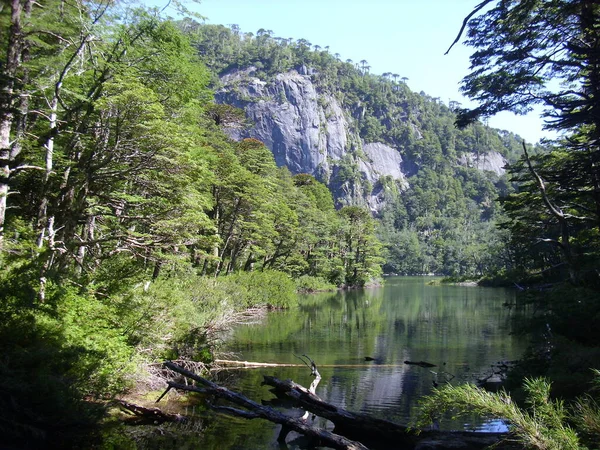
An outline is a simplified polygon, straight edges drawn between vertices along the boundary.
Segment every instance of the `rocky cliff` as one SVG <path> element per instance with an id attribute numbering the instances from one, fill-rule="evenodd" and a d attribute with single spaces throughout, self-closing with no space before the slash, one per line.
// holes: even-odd
<path id="1" fill-rule="evenodd" d="M 254 126 L 245 130 L 229 130 L 233 138 L 253 137 L 262 141 L 272 150 L 277 164 L 287 166 L 292 173 L 308 173 L 316 176 L 323 180 L 328 180 L 334 164 L 348 152 L 350 139 L 348 122 L 340 105 L 331 95 L 319 95 L 309 76 L 301 75 L 295 71 L 277 75 L 272 81 L 266 82 L 252 76 L 253 68 L 223 76 L 221 80 L 225 86 L 216 94 L 217 101 L 245 109 Z"/>
<path id="2" fill-rule="evenodd" d="M 417 166 L 416 162 L 407 157 L 409 153 L 407 146 L 394 146 L 389 143 L 373 142 L 361 138 L 356 115 L 343 106 L 337 95 L 318 88 L 313 79 L 315 74 L 304 66 L 299 69 L 281 73 L 263 80 L 256 76 L 257 71 L 255 67 L 231 71 L 221 77 L 221 86 L 216 93 L 216 101 L 244 109 L 253 126 L 245 129 L 230 129 L 228 134 L 235 139 L 251 137 L 261 140 L 271 149 L 279 166 L 287 166 L 293 174 L 307 173 L 326 183 L 330 188 L 338 205 L 359 204 L 367 205 L 373 212 L 379 211 L 385 202 L 387 190 L 401 191 L 409 186 L 408 174 Z M 492 171 L 501 176 L 506 161 L 498 152 L 491 152 L 481 155 L 468 153 L 455 156 L 454 164 Z M 423 140 L 423 135 L 414 122 L 407 123 L 407 128 L 411 129 L 415 140 Z"/>

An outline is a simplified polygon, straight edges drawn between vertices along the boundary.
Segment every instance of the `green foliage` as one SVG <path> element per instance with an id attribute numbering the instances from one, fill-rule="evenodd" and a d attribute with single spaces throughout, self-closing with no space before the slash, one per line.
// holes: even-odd
<path id="1" fill-rule="evenodd" d="M 309 293 L 314 292 L 334 291 L 338 288 L 335 285 L 328 282 L 324 279 L 320 277 L 316 277 L 307 275 L 303 275 L 295 280 L 297 292 Z"/>
<path id="2" fill-rule="evenodd" d="M 268 270 L 260 272 L 240 272 L 224 279 L 227 289 L 235 302 L 238 309 L 245 307 L 266 306 L 270 308 L 287 308 L 294 305 L 296 301 L 295 289 L 295 285 L 292 279 L 284 273 L 276 271 Z"/>
<path id="3" fill-rule="evenodd" d="M 2 396 L 0 407 L 0 426 L 6 443 L 36 447 L 51 442 L 68 447 L 80 428 L 92 426 L 102 414 L 102 408 L 95 404 L 82 402 L 83 397 L 94 398 L 113 395 L 131 384 L 129 377 L 133 370 L 134 354 L 123 335 L 116 309 L 90 295 L 77 294 L 75 287 L 50 286 L 46 304 L 33 305 L 28 294 L 29 289 L 21 271 L 4 272 L 0 284 L 0 313 L 3 319 L 0 325 L 0 350 L 3 356 L 0 366 L 0 389 Z"/>
<path id="4" fill-rule="evenodd" d="M 55 315 L 56 319 L 43 315 L 37 318 L 41 326 L 51 328 L 58 327 L 61 332 L 64 347 L 75 349 L 81 353 L 78 359 L 76 370 L 86 374 L 85 378 L 78 373 L 76 377 L 82 385 L 78 386 L 80 390 L 90 395 L 119 392 L 129 384 L 125 377 L 134 371 L 135 363 L 133 349 L 129 345 L 120 325 L 120 318 L 117 309 L 110 303 L 89 295 L 83 295 L 73 288 L 67 289 L 60 289 L 57 293 L 51 292 L 53 287 L 49 286 L 49 302 L 57 305 L 49 315 Z M 52 299 L 56 294 L 57 300 Z"/>
<path id="5" fill-rule="evenodd" d="M 594 445 L 600 435 L 600 406 L 592 394 L 588 394 L 578 398 L 573 405 L 573 411 L 571 415 L 571 419 L 577 428 L 581 432 L 583 439 Z M 600 379 L 600 372 L 594 369 L 594 382 L 595 386 L 591 389 L 593 394 L 597 393 L 598 382 Z"/>
<path id="6" fill-rule="evenodd" d="M 119 298 L 115 302 L 128 344 L 152 361 L 160 361 L 166 359 L 188 359 L 207 363 L 212 361 L 219 339 L 218 333 L 228 327 L 227 322 L 234 319 L 238 312 L 257 307 L 281 308 L 293 306 L 296 300 L 294 282 L 285 274 L 273 271 L 238 273 L 222 277 L 202 277 L 189 273 L 158 280 L 150 286 L 147 291 L 139 288 Z"/>
<path id="7" fill-rule="evenodd" d="M 351 206 L 342 208 L 338 213 L 342 221 L 341 226 L 339 230 L 341 257 L 345 273 L 345 283 L 350 286 L 364 286 L 378 281 L 381 274 L 381 265 L 384 261 L 381 255 L 381 245 L 374 235 L 375 224 L 369 211 L 358 207 Z"/>
<path id="8" fill-rule="evenodd" d="M 447 385 L 435 390 L 432 394 L 424 398 L 416 425 L 424 426 L 444 413 L 449 411 L 456 416 L 467 415 L 473 413 L 487 417 L 506 420 L 515 439 L 522 445 L 527 448 L 543 450 L 569 450 L 582 449 L 576 431 L 567 424 L 567 413 L 563 403 L 557 400 L 550 400 L 550 383 L 543 379 L 525 379 L 524 386 L 527 396 L 526 400 L 527 408 L 523 410 L 516 405 L 508 394 L 504 392 L 496 393 L 489 392 L 470 384 L 458 386 Z"/>
<path id="9" fill-rule="evenodd" d="M 502 217 L 495 206 L 495 189 L 490 176 L 475 169 L 460 168 L 454 172 L 448 171 L 436 172 L 426 168 L 411 178 L 412 188 L 397 199 L 383 211 L 379 235 L 386 246 L 387 254 L 385 270 L 392 273 L 411 274 L 435 273 L 444 275 L 481 277 L 484 273 L 493 273 L 510 267 L 510 259 L 505 243 L 508 238 L 507 233 L 496 229 L 496 223 Z"/>

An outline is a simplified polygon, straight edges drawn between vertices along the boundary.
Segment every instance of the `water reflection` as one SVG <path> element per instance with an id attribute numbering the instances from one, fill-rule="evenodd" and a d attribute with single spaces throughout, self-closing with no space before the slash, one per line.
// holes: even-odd
<path id="1" fill-rule="evenodd" d="M 417 277 L 397 277 L 388 279 L 384 287 L 366 290 L 301 296 L 299 308 L 267 315 L 263 324 L 242 326 L 235 330 L 228 347 L 243 360 L 276 363 L 300 363 L 295 355 L 308 354 L 319 366 L 323 378 L 316 393 L 325 400 L 353 411 L 358 411 L 406 424 L 414 414 L 418 399 L 431 391 L 436 383 L 440 384 L 452 378 L 452 383 L 468 382 L 491 371 L 491 366 L 499 361 L 517 359 L 524 349 L 524 343 L 510 336 L 511 311 L 503 307 L 503 303 L 514 303 L 514 294 L 511 290 L 471 287 L 430 285 L 431 278 Z M 276 448 L 277 426 L 261 421 L 244 421 L 240 419 L 221 419 L 204 431 L 202 448 L 212 449 L 241 448 Z M 258 401 L 273 398 L 266 388 L 260 386 L 263 373 L 284 379 L 289 378 L 307 387 L 311 381 L 310 372 L 305 366 L 230 371 L 232 387 Z M 483 422 L 474 417 L 466 423 L 446 422 L 444 427 L 496 431 L 503 428 L 502 422 Z M 432 367 L 405 364 L 404 361 L 426 361 L 436 366 Z M 300 416 L 303 411 L 296 410 L 289 413 Z"/>

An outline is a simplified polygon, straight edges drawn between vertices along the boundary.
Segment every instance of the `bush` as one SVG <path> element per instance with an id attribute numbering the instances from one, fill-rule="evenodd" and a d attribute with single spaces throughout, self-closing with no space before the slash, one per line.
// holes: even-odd
<path id="1" fill-rule="evenodd" d="M 304 275 L 299 278 L 295 280 L 296 284 L 296 288 L 298 292 L 304 292 L 308 293 L 313 292 L 318 292 L 333 291 L 337 290 L 337 286 L 320 277 L 316 277 L 307 275 Z"/>
<path id="2" fill-rule="evenodd" d="M 79 294 L 74 288 L 59 288 L 49 283 L 46 304 L 31 303 L 29 285 L 19 286 L 10 273 L 5 273 L 0 283 L 0 355 L 0 431 L 4 443 L 21 448 L 38 448 L 50 442 L 56 448 L 69 448 L 81 430 L 93 426 L 103 414 L 103 409 L 98 403 L 82 401 L 86 397 L 96 397 L 112 395 L 125 387 L 133 353 L 114 324 L 115 317 L 110 307 L 91 297 Z"/>
<path id="3" fill-rule="evenodd" d="M 236 308 L 245 308 L 265 306 L 271 308 L 287 308 L 295 304 L 296 300 L 296 286 L 292 279 L 286 274 L 282 272 L 269 270 L 258 272 L 239 272 L 220 279 L 226 290 L 230 293 Z"/>
<path id="4" fill-rule="evenodd" d="M 506 392 L 494 393 L 489 392 L 470 384 L 458 386 L 447 385 L 435 390 L 431 395 L 427 396 L 422 400 L 420 412 L 416 422 L 419 427 L 431 423 L 433 419 L 448 411 L 452 411 L 455 416 L 462 416 L 473 413 L 486 417 L 506 420 L 515 440 L 527 448 L 543 450 L 573 450 L 582 449 L 576 432 L 567 423 L 568 414 L 562 401 L 550 399 L 550 383 L 542 379 L 526 379 L 524 383 L 524 389 L 527 395 L 526 401 L 527 405 L 526 409 L 519 408 Z"/>
<path id="5" fill-rule="evenodd" d="M 129 342 L 150 359 L 154 361 L 183 358 L 204 362 L 212 361 L 214 351 L 219 342 L 218 332 L 230 325 L 236 313 L 253 307 L 283 308 L 291 306 L 296 300 L 295 285 L 285 273 L 273 271 L 264 272 L 244 272 L 216 278 L 192 275 L 162 279 L 151 285 L 146 293 L 140 288 L 121 299 L 119 308 Z"/>

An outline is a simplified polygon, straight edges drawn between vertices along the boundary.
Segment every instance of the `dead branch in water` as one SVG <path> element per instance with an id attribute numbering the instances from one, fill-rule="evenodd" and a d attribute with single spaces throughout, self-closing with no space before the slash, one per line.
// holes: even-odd
<path id="1" fill-rule="evenodd" d="M 322 445 L 338 449 L 368 449 L 362 442 L 388 445 L 393 442 L 398 448 L 410 449 L 423 448 L 433 449 L 466 448 L 474 450 L 483 449 L 491 445 L 498 449 L 516 449 L 503 441 L 510 435 L 504 433 L 453 432 L 413 430 L 386 420 L 374 418 L 363 414 L 351 412 L 321 400 L 314 392 L 290 380 L 282 381 L 274 377 L 264 376 L 264 384 L 272 386 L 276 395 L 292 399 L 297 406 L 316 415 L 330 420 L 335 426 L 334 433 L 307 425 L 305 420 L 292 418 L 280 412 L 251 400 L 242 395 L 215 384 L 171 362 L 164 364 L 171 370 L 199 383 L 202 387 L 169 382 L 169 388 L 202 393 L 226 400 L 244 409 L 215 405 L 214 410 L 248 419 L 260 418 L 283 425 L 279 436 L 280 442 L 284 442 L 289 431 L 294 431 L 319 441 Z M 316 365 L 310 358 L 306 357 L 311 364 L 317 374 Z"/>
<path id="2" fill-rule="evenodd" d="M 219 365 L 226 366 L 242 366 L 240 367 L 230 367 L 233 368 L 248 368 L 271 367 L 302 367 L 302 364 L 272 363 L 264 363 L 247 361 L 231 360 L 216 359 L 214 362 Z"/>
<path id="3" fill-rule="evenodd" d="M 295 401 L 300 407 L 329 420 L 335 425 L 334 431 L 351 439 L 369 442 L 392 442 L 400 448 L 411 449 L 419 447 L 435 449 L 458 448 L 459 444 L 464 448 L 475 449 L 482 449 L 495 444 L 497 448 L 507 448 L 496 445 L 508 435 L 504 433 L 452 432 L 421 430 L 412 430 L 407 427 L 385 420 L 372 417 L 364 414 L 351 412 L 324 401 L 304 387 L 290 380 L 282 380 L 269 376 L 264 376 L 263 384 L 272 386 L 275 394 L 283 395 Z"/>
<path id="4" fill-rule="evenodd" d="M 214 362 L 217 366 L 226 366 L 227 369 L 252 369 L 266 367 L 302 367 L 302 364 L 284 363 L 267 363 L 235 360 L 215 359 Z M 318 367 L 333 368 L 365 368 L 367 367 L 371 369 L 376 368 L 394 368 L 403 367 L 405 364 L 366 364 L 322 364 Z M 224 369 L 222 367 L 217 367 L 216 370 Z"/>
<path id="5" fill-rule="evenodd" d="M 157 408 L 149 408 L 131 403 L 124 400 L 115 400 L 115 403 L 120 406 L 123 410 L 132 415 L 132 417 L 137 424 L 146 423 L 151 423 L 158 424 L 166 422 L 182 422 L 186 420 L 186 417 L 179 414 L 174 414 L 166 413 Z"/>
<path id="6" fill-rule="evenodd" d="M 202 385 L 202 388 L 172 382 L 168 383 L 170 388 L 212 395 L 229 401 L 246 409 L 242 410 L 229 407 L 216 407 L 219 411 L 249 419 L 260 418 L 279 424 L 284 428 L 298 432 L 316 440 L 329 447 L 342 450 L 369 450 L 364 445 L 328 431 L 307 425 L 303 420 L 289 417 L 271 408 L 253 401 L 240 394 L 236 393 L 209 381 L 171 362 L 165 362 L 166 367 Z"/>

